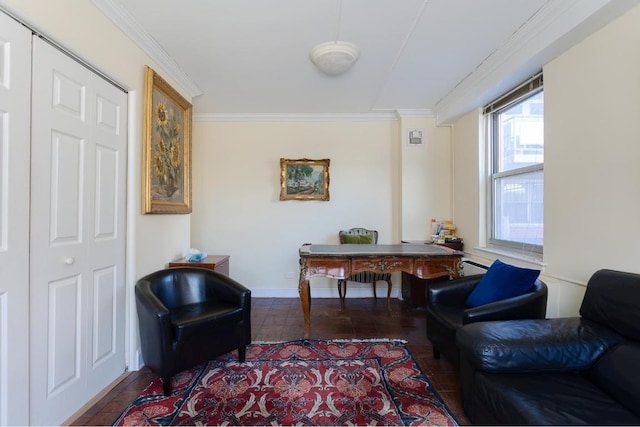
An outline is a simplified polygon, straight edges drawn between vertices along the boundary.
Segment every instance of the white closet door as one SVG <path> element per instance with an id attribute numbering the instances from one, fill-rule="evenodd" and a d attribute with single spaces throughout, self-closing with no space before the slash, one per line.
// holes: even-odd
<path id="1" fill-rule="evenodd" d="M 31 32 L 4 14 L 0 12 L 0 425 L 29 425 L 29 366 L 28 362 L 29 346 L 29 273 L 29 185 L 30 109 Z"/>
<path id="2" fill-rule="evenodd" d="M 31 254 L 30 258 L 31 292 L 31 424 L 60 424 L 125 370 L 124 346 L 125 287 L 124 276 L 125 244 L 126 95 L 44 41 L 34 37 L 33 60 L 31 185 Z"/>
<path id="3" fill-rule="evenodd" d="M 89 166 L 92 177 L 92 188 L 89 192 L 88 216 L 87 221 L 90 232 L 87 239 L 90 256 L 88 268 L 93 274 L 93 285 L 89 290 L 92 317 L 88 334 L 88 395 L 94 396 L 125 371 L 125 297 L 126 293 L 125 274 L 125 241 L 127 145 L 126 125 L 127 99 L 126 94 L 101 78 L 93 76 L 93 101 L 95 112 L 92 133 L 94 144 L 93 154 Z"/>

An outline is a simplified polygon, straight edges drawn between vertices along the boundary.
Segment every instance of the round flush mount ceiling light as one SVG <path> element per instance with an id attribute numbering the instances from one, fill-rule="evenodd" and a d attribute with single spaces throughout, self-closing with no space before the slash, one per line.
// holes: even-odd
<path id="1" fill-rule="evenodd" d="M 341 41 L 332 41 L 316 45 L 310 52 L 309 56 L 314 65 L 323 72 L 330 75 L 339 75 L 349 70 L 358 59 L 360 54 L 358 49 L 354 44 Z"/>

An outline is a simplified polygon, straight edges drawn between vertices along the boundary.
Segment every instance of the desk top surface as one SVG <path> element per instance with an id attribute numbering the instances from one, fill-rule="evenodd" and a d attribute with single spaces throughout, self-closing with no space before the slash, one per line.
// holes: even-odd
<path id="1" fill-rule="evenodd" d="M 301 257 L 317 256 L 336 257 L 361 256 L 394 256 L 398 257 L 407 256 L 418 256 L 422 257 L 435 256 L 462 256 L 463 252 L 454 250 L 446 247 L 428 244 L 355 244 L 321 245 L 312 244 L 302 246 L 299 251 Z"/>

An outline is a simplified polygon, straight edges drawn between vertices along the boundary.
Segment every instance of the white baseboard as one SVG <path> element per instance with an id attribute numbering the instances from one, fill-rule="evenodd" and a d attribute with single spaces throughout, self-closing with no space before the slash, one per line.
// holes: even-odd
<path id="1" fill-rule="evenodd" d="M 134 367 L 130 367 L 130 370 L 139 370 L 144 366 L 145 366 L 143 358 L 140 349 L 136 350 L 136 365 L 138 365 Z"/>

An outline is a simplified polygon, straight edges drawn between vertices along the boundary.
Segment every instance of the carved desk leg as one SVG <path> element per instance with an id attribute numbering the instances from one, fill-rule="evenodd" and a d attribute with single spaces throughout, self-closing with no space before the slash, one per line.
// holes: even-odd
<path id="1" fill-rule="evenodd" d="M 453 261 L 453 265 L 452 267 L 448 265 L 443 265 L 443 267 L 447 270 L 450 279 L 456 279 L 462 277 L 463 267 L 462 259 L 459 257 Z"/>
<path id="2" fill-rule="evenodd" d="M 307 265 L 305 260 L 300 259 L 300 266 L 299 293 L 304 319 L 304 338 L 309 338 L 310 332 L 310 287 L 309 278 L 307 277 L 308 269 Z"/>

